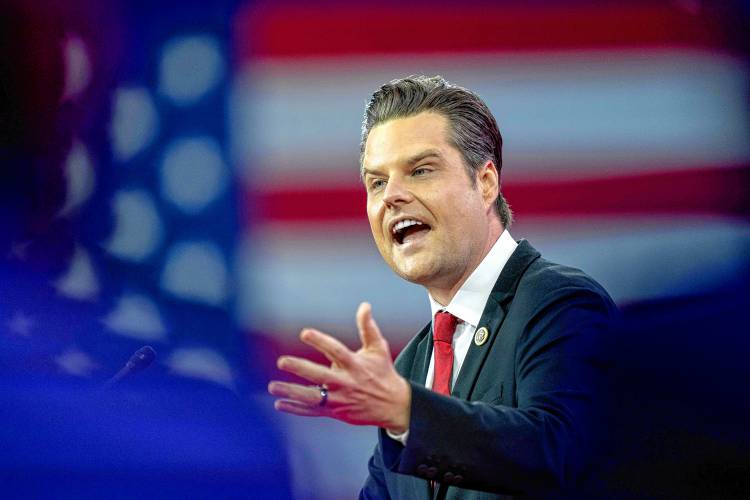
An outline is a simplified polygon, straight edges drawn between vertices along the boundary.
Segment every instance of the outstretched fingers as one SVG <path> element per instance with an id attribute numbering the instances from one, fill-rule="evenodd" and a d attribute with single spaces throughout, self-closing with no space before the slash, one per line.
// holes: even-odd
<path id="1" fill-rule="evenodd" d="M 326 356 L 331 363 L 339 367 L 347 368 L 352 365 L 354 358 L 354 353 L 349 349 L 339 340 L 329 335 L 314 329 L 306 328 L 300 334 L 300 339 L 305 343 L 313 347 Z"/>
<path id="2" fill-rule="evenodd" d="M 371 348 L 388 351 L 388 345 L 372 315 L 372 306 L 366 302 L 362 302 L 359 307 L 356 314 L 356 320 L 362 345 L 366 350 Z"/>
<path id="3" fill-rule="evenodd" d="M 281 356 L 277 362 L 277 367 L 282 370 L 300 377 L 316 384 L 339 384 L 339 379 L 331 368 L 324 366 L 306 359 L 293 356 Z"/>
<path id="4" fill-rule="evenodd" d="M 319 416 L 328 416 L 329 412 L 325 407 L 315 406 L 310 406 L 291 400 L 282 399 L 274 402 L 274 409 L 295 415 L 302 416 L 316 417 Z"/>
<path id="5" fill-rule="evenodd" d="M 272 381 L 268 387 L 268 392 L 275 396 L 311 407 L 320 405 L 323 400 L 323 397 L 319 386 L 308 386 L 297 384 L 278 381 Z"/>

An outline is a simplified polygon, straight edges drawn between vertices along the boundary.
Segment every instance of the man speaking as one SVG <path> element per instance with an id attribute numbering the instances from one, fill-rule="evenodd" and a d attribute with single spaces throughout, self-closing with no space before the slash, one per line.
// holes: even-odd
<path id="1" fill-rule="evenodd" d="M 303 416 L 328 416 L 354 425 L 372 425 L 380 428 L 378 443 L 369 464 L 369 475 L 359 497 L 367 499 L 425 499 L 429 498 L 484 499 L 521 495 L 528 497 L 578 497 L 592 482 L 592 469 L 602 442 L 610 327 L 617 309 L 604 289 L 581 271 L 548 262 L 525 240 L 515 241 L 508 231 L 513 217 L 500 189 L 502 139 L 495 120 L 485 103 L 474 93 L 437 77 L 416 76 L 393 81 L 376 90 L 366 107 L 361 144 L 361 171 L 367 194 L 367 212 L 374 240 L 383 258 L 399 276 L 428 290 L 433 319 L 412 339 L 395 361 L 367 303 L 362 303 L 355 315 L 363 347 L 354 352 L 331 336 L 313 329 L 302 330 L 300 339 L 320 351 L 331 361 L 330 367 L 286 355 L 278 359 L 278 367 L 312 382 L 312 386 L 273 381 L 268 390 L 279 398 L 276 409 Z"/>

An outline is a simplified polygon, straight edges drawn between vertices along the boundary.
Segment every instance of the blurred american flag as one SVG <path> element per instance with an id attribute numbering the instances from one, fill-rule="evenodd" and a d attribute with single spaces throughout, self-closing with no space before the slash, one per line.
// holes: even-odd
<path id="1" fill-rule="evenodd" d="M 656 2 L 476 2 L 434 5 L 430 2 L 326 2 L 312 7 L 300 2 L 108 2 L 23 2 L 3 23 L 3 48 L 15 54 L 2 65 L 39 77 L 18 92 L 32 103 L 22 116 L 45 134 L 36 134 L 44 154 L 3 143 L 2 266 L 0 273 L 0 372 L 47 374 L 97 383 L 109 377 L 143 344 L 153 345 L 159 354 L 151 374 L 196 378 L 230 388 L 262 388 L 276 353 L 301 350 L 295 336 L 303 326 L 316 326 L 356 346 L 353 312 L 362 299 L 373 303 L 376 318 L 397 352 L 430 316 L 425 291 L 398 279 L 382 261 L 371 240 L 358 173 L 359 132 L 365 100 L 380 83 L 411 74 L 438 74 L 481 95 L 497 117 L 504 139 L 503 189 L 516 214 L 513 237 L 529 239 L 547 258 L 583 269 L 603 284 L 622 306 L 712 292 L 748 279 L 750 247 L 750 129 L 745 11 L 741 2 L 660 1 Z M 364 477 L 366 459 L 375 439 L 371 429 L 356 429 L 328 421 L 284 421 L 297 498 L 351 498 Z M 318 440 L 321 431 L 337 436 L 335 448 Z"/>
<path id="2" fill-rule="evenodd" d="M 16 120 L 32 120 L 43 112 L 46 118 L 25 128 L 7 144 L 8 162 L 4 164 L 4 254 L 0 321 L 3 340 L 3 369 L 11 372 L 54 375 L 100 381 L 113 375 L 139 346 L 150 343 L 158 352 L 156 365 L 149 372 L 203 379 L 235 390 L 246 389 L 254 368 L 248 364 L 247 346 L 233 319 L 235 289 L 232 251 L 238 224 L 232 168 L 227 153 L 226 95 L 232 73 L 228 45 L 233 2 L 213 3 L 210 9 L 197 3 L 182 5 L 176 14 L 167 4 L 113 3 L 106 8 L 95 2 L 80 0 L 66 5 L 50 2 L 12 3 L 7 13 L 17 27 L 7 31 L 2 44 L 20 74 L 11 89 Z"/>
<path id="3" fill-rule="evenodd" d="M 358 172 L 359 133 L 365 101 L 381 83 L 410 74 L 437 74 L 479 93 L 496 116 L 504 139 L 502 188 L 517 217 L 510 233 L 517 239 L 526 237 L 550 260 L 581 268 L 603 284 L 620 305 L 636 306 L 718 291 L 747 281 L 750 271 L 750 194 L 750 114 L 747 100 L 748 72 L 742 17 L 737 5 L 715 2 L 466 2 L 450 4 L 426 2 L 332 3 L 314 8 L 294 2 L 248 4 L 239 11 L 234 25 L 235 68 L 229 108 L 232 158 L 241 188 L 244 231 L 236 255 L 239 281 L 238 322 L 281 352 L 297 352 L 316 357 L 295 339 L 301 327 L 313 326 L 358 346 L 353 315 L 359 301 L 371 301 L 377 321 L 397 353 L 430 318 L 425 290 L 401 280 L 384 264 L 371 239 Z M 332 422 L 288 419 L 286 423 L 297 498 L 352 498 L 366 475 L 365 463 L 375 441 L 375 432 Z M 319 435 L 337 435 L 335 449 L 320 442 Z"/>
<path id="4" fill-rule="evenodd" d="M 348 4 L 328 10 L 310 9 L 295 4 L 248 6 L 237 17 L 235 36 L 239 61 L 231 98 L 233 156 L 242 176 L 244 214 L 256 221 L 240 252 L 243 298 L 239 303 L 241 322 L 281 342 L 288 342 L 307 323 L 353 339 L 353 313 L 359 301 L 369 300 L 397 349 L 430 317 L 425 292 L 398 279 L 382 262 L 371 240 L 365 214 L 365 195 L 358 178 L 358 140 L 364 102 L 379 84 L 410 74 L 439 74 L 480 94 L 498 119 L 504 139 L 503 189 L 516 215 L 513 237 L 529 239 L 549 259 L 583 269 L 601 282 L 621 305 L 709 291 L 747 275 L 749 238 L 750 116 L 747 100 L 748 66 L 745 56 L 730 44 L 727 20 L 708 4 L 697 2 L 545 2 L 488 4 L 479 2 L 461 6 Z"/>

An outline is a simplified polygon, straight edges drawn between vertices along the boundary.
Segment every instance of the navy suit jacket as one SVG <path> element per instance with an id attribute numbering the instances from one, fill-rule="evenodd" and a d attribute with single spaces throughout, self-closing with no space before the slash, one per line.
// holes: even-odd
<path id="1" fill-rule="evenodd" d="M 423 387 L 432 351 L 432 335 L 429 323 L 402 351 L 395 362 L 397 371 L 409 380 L 412 390 L 411 414 L 407 446 L 403 446 L 380 430 L 377 446 L 369 462 L 369 474 L 359 499 L 426 499 L 434 497 L 456 499 L 485 499 L 523 497 L 578 497 L 596 485 L 594 467 L 604 446 L 603 431 L 608 416 L 607 387 L 612 325 L 618 316 L 616 307 L 605 290 L 581 271 L 546 261 L 527 241 L 522 240 L 504 267 L 485 306 L 478 328 L 487 327 L 490 338 L 481 346 L 472 343 L 449 398 Z"/>

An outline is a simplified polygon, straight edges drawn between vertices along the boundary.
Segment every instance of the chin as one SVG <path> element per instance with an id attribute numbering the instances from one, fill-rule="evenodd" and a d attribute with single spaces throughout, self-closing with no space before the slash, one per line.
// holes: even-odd
<path id="1" fill-rule="evenodd" d="M 396 273 L 403 279 L 416 284 L 422 285 L 426 285 L 430 280 L 434 274 L 434 270 L 430 266 L 423 263 L 403 263 L 400 265 L 393 265 L 392 267 Z"/>

